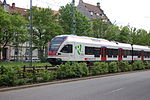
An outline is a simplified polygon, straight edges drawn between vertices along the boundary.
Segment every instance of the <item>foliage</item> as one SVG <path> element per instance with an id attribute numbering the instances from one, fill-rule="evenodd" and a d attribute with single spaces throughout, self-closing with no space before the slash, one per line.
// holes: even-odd
<path id="1" fill-rule="evenodd" d="M 121 71 L 117 64 L 117 62 L 110 62 L 109 65 L 109 71 L 110 73 L 119 72 Z"/>
<path id="2" fill-rule="evenodd" d="M 97 38 L 103 38 L 104 36 L 104 35 L 108 29 L 110 24 L 107 22 L 105 22 L 100 19 L 94 19 L 92 26 L 93 34 L 91 35 Z"/>
<path id="3" fill-rule="evenodd" d="M 43 70 L 45 71 L 42 71 L 38 72 L 38 82 L 46 82 L 56 79 L 56 77 L 55 72 L 51 71 Z"/>
<path id="4" fill-rule="evenodd" d="M 146 62 L 145 63 L 145 69 L 150 69 L 150 62 L 148 61 Z"/>
<path id="5" fill-rule="evenodd" d="M 18 67 L 29 66 L 29 63 L 27 62 L 2 62 L 1 61 L 0 66 L 9 67 Z M 44 66 L 49 65 L 50 66 L 52 64 L 47 63 L 33 62 L 32 65 L 35 66 Z"/>
<path id="6" fill-rule="evenodd" d="M 117 63 L 119 64 L 118 65 L 121 71 L 124 72 L 128 71 L 132 71 L 132 65 L 129 65 L 129 63 L 125 61 L 121 61 Z"/>
<path id="7" fill-rule="evenodd" d="M 27 39 L 27 22 L 24 17 L 23 17 L 18 14 L 12 14 L 14 15 L 9 14 L 6 12 L 0 7 L 0 20 L 1 18 L 0 23 L 0 47 L 1 45 L 2 49 L 0 49 L 0 51 L 4 49 L 6 45 L 10 44 L 10 43 L 15 45 L 16 46 L 20 43 L 24 43 Z"/>
<path id="8" fill-rule="evenodd" d="M 47 44 L 51 39 L 57 35 L 59 35 L 63 33 L 62 28 L 57 21 L 58 20 L 56 16 L 50 8 L 43 8 L 33 7 L 32 11 L 33 13 L 33 42 L 35 46 L 35 48 L 36 46 L 39 52 L 39 56 L 40 60 L 45 61 L 45 60 L 47 53 L 44 53 L 44 50 L 47 50 Z"/>
<path id="9" fill-rule="evenodd" d="M 63 64 L 59 66 L 58 65 L 57 74 L 57 78 L 61 78 L 59 79 L 66 78 L 71 78 L 80 77 L 87 76 L 89 73 L 87 66 L 85 63 L 75 63 L 71 64 L 68 62 L 64 64 Z"/>
<path id="10" fill-rule="evenodd" d="M 91 71 L 92 73 L 92 75 L 96 75 L 108 73 L 109 69 L 108 71 L 108 63 L 102 62 L 95 62 Z"/>
<path id="11" fill-rule="evenodd" d="M 83 15 L 79 12 L 78 11 L 76 8 L 77 7 L 74 7 L 75 11 L 75 22 L 73 23 L 73 19 L 72 15 L 73 17 L 72 13 L 73 5 L 71 4 L 67 4 L 66 6 L 62 6 L 59 10 L 60 14 L 59 19 L 61 26 L 62 26 L 65 33 L 66 34 L 72 34 L 72 30 L 73 24 L 76 24 L 75 26 L 77 27 L 75 27 L 76 33 L 74 34 L 79 35 L 88 35 L 89 32 L 91 32 L 91 23 L 90 21 L 87 17 Z"/>
<path id="12" fill-rule="evenodd" d="M 20 78 L 21 70 L 19 67 L 5 67 L 1 66 L 0 70 L 1 68 L 0 74 L 1 72 L 0 79 L 0 86 L 12 86 L 17 85 L 22 83 L 15 80 L 21 79 Z"/>
<path id="13" fill-rule="evenodd" d="M 136 60 L 133 64 L 133 70 L 138 70 L 145 69 L 145 65 L 144 65 L 143 61 L 139 60 L 137 62 Z"/>

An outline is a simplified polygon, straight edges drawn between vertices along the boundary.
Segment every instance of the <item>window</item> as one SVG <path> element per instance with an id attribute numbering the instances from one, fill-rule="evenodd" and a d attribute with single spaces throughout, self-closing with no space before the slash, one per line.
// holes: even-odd
<path id="1" fill-rule="evenodd" d="M 150 58 L 150 52 L 144 52 L 145 59 L 146 58 Z"/>
<path id="2" fill-rule="evenodd" d="M 51 41 L 49 51 L 57 51 L 62 42 L 68 37 L 57 37 L 55 38 Z"/>
<path id="3" fill-rule="evenodd" d="M 25 52 L 25 55 L 29 55 L 29 49 L 27 48 Z"/>
<path id="4" fill-rule="evenodd" d="M 114 56 L 112 57 L 116 58 L 118 54 L 118 49 L 110 49 L 109 47 L 108 52 L 108 57 L 112 58 L 110 57 Z"/>
<path id="5" fill-rule="evenodd" d="M 133 51 L 133 56 L 138 56 L 139 55 L 138 51 Z"/>
<path id="6" fill-rule="evenodd" d="M 113 55 L 112 51 L 113 53 L 113 49 L 108 49 L 108 57 L 111 58 L 112 58 Z"/>
<path id="7" fill-rule="evenodd" d="M 101 48 L 95 47 L 89 47 L 85 46 L 85 55 L 94 55 L 94 57 L 100 57 L 100 52 Z"/>
<path id="8" fill-rule="evenodd" d="M 62 48 L 60 52 L 65 53 L 72 53 L 73 49 L 71 48 L 73 48 L 72 44 L 68 44 L 66 45 Z"/>
<path id="9" fill-rule="evenodd" d="M 95 46 L 94 51 L 94 56 L 96 57 L 100 57 L 100 52 L 101 48 L 96 48 Z"/>
<path id="10" fill-rule="evenodd" d="M 131 50 L 123 50 L 123 54 L 124 58 L 127 58 L 127 56 L 131 55 Z"/>
<path id="11" fill-rule="evenodd" d="M 94 55 L 94 47 L 87 47 L 86 45 L 85 50 L 85 55 Z"/>
<path id="12" fill-rule="evenodd" d="M 15 48 L 14 54 L 17 55 L 19 54 L 19 49 L 17 48 Z"/>

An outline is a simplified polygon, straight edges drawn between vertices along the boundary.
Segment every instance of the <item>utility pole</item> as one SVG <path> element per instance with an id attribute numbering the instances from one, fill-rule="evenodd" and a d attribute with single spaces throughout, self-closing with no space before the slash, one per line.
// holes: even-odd
<path id="1" fill-rule="evenodd" d="M 75 14 L 75 0 L 72 0 L 72 6 L 73 4 L 72 11 L 72 34 L 76 34 L 76 27 Z"/>
<path id="2" fill-rule="evenodd" d="M 30 56 L 29 54 L 30 65 L 29 63 L 30 67 L 32 67 L 32 0 L 30 0 L 30 18 L 29 16 L 30 24 L 30 32 L 29 37 L 30 35 L 29 40 L 29 44 L 30 54 L 29 52 Z"/>

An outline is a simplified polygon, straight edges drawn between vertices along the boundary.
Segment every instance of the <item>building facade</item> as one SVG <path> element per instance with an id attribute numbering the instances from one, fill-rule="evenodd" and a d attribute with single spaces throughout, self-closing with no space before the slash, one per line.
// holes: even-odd
<path id="1" fill-rule="evenodd" d="M 29 60 L 29 55 L 30 57 L 29 52 L 29 41 L 28 41 L 24 43 L 20 43 L 17 47 L 15 46 L 11 43 L 7 44 L 4 49 L 2 46 L 1 44 L 0 46 L 0 50 L 1 48 L 0 53 L 0 61 L 12 61 L 16 60 L 25 61 Z M 9 4 L 7 4 L 6 0 L 2 1 L 4 2 L 0 1 L 0 5 L 3 9 L 4 7 L 4 10 L 10 14 L 18 13 L 23 16 L 25 16 L 27 13 L 27 9 L 23 8 L 16 7 L 15 4 L 16 3 L 12 3 L 11 7 Z M 33 57 L 33 59 L 38 59 L 38 50 L 36 49 L 34 49 L 32 53 Z"/>

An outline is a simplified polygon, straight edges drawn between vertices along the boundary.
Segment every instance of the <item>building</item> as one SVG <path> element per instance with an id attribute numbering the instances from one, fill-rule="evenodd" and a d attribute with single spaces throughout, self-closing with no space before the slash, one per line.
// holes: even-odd
<path id="1" fill-rule="evenodd" d="M 11 60 L 20 60 L 22 61 L 29 60 L 29 41 L 28 41 L 24 43 L 20 43 L 17 48 L 16 46 L 15 46 L 10 43 L 6 45 L 4 49 L 0 51 L 0 60 L 4 61 L 6 60 L 10 61 Z M 0 6 L 4 8 L 5 11 L 11 14 L 18 13 L 23 16 L 25 16 L 27 13 L 27 9 L 23 8 L 16 7 L 15 4 L 16 3 L 12 3 L 11 7 L 9 4 L 7 4 L 6 0 L 2 1 L 4 2 L 0 1 Z M 35 49 L 33 51 L 33 59 L 38 59 L 38 51 L 39 50 Z M 2 49 L 2 47 L 0 44 L 0 49 Z"/>
<path id="2" fill-rule="evenodd" d="M 99 18 L 103 21 L 107 22 L 111 24 L 111 22 L 108 18 L 104 12 L 101 8 L 100 3 L 97 3 L 96 7 L 95 5 L 93 5 L 83 2 L 83 0 L 79 0 L 79 3 L 77 7 L 78 11 L 87 17 L 92 20 L 92 19 L 96 19 Z"/>

